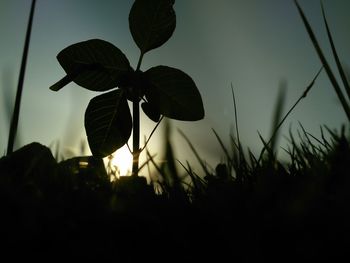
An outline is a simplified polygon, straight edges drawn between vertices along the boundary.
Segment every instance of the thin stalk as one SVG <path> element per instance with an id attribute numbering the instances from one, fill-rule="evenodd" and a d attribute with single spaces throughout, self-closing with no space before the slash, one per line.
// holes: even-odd
<path id="1" fill-rule="evenodd" d="M 289 110 L 275 128 L 270 139 L 264 147 L 260 153 L 257 163 L 257 165 L 259 164 L 262 158 L 264 153 L 266 149 L 270 144 L 276 135 L 278 131 L 287 118 L 290 114 L 292 112 L 302 99 L 306 98 L 306 97 L 313 86 L 317 78 L 321 72 L 323 68 L 324 67 L 321 67 L 311 82 L 306 88 L 303 93 Z"/>
<path id="2" fill-rule="evenodd" d="M 140 55 L 136 69 L 136 71 L 140 70 L 141 63 L 144 55 L 144 53 L 141 53 Z"/>
<path id="3" fill-rule="evenodd" d="M 134 90 L 133 101 L 133 149 L 132 153 L 133 157 L 132 174 L 132 176 L 138 176 L 139 166 L 139 158 L 141 150 L 140 147 L 140 112 L 139 105 L 140 99 L 138 94 L 138 90 Z M 141 52 L 138 62 L 137 66 L 136 71 L 140 70 L 140 68 L 143 57 L 144 54 Z"/>
<path id="4" fill-rule="evenodd" d="M 133 153 L 133 158 L 132 175 L 134 176 L 138 176 L 139 157 L 140 153 L 140 140 L 139 136 L 140 132 L 140 116 L 139 105 L 138 100 L 134 100 L 133 103 L 133 150 L 132 155 Z"/>
<path id="5" fill-rule="evenodd" d="M 235 124 L 237 140 L 238 144 L 238 148 L 240 155 L 241 153 L 240 140 L 239 135 L 238 120 L 237 113 L 237 109 L 235 97 L 234 91 L 232 83 L 231 84 L 231 88 L 233 101 L 234 107 Z"/>
<path id="6" fill-rule="evenodd" d="M 274 112 L 274 113 L 271 130 L 271 136 L 272 138 L 270 143 L 271 145 L 271 149 L 273 154 L 275 154 L 276 149 L 275 148 L 277 141 L 277 137 L 278 132 L 275 132 L 275 130 L 279 123 L 281 119 L 283 108 L 285 101 L 287 85 L 288 84 L 284 81 L 283 80 L 280 84 L 279 91 Z"/>
<path id="7" fill-rule="evenodd" d="M 160 119 L 155 126 L 150 134 L 150 135 L 146 141 L 143 147 L 140 151 L 141 153 L 147 146 L 147 145 L 155 131 L 163 119 L 165 117 L 163 116 L 162 115 Z"/>
<path id="8" fill-rule="evenodd" d="M 297 0 L 294 0 L 305 27 L 309 36 L 321 62 L 336 93 L 340 101 L 344 111 L 349 121 L 350 121 L 350 106 L 346 100 L 344 95 L 332 71 L 330 66 L 327 61 L 320 46 L 312 29 L 302 9 L 298 3 Z"/>
<path id="9" fill-rule="evenodd" d="M 32 3 L 29 18 L 26 34 L 24 48 L 22 58 L 20 71 L 19 76 L 16 96 L 13 114 L 12 117 L 9 133 L 8 145 L 7 150 L 7 155 L 11 154 L 13 151 L 14 144 L 17 132 L 21 100 L 24 80 L 28 54 L 32 26 L 36 1 L 37 0 L 32 0 Z"/>
<path id="10" fill-rule="evenodd" d="M 329 41 L 332 49 L 333 55 L 334 58 L 342 81 L 346 92 L 349 99 L 350 97 L 350 86 L 343 68 L 340 61 L 339 57 L 337 53 L 333 39 L 329 28 L 325 13 L 324 8 L 322 2 L 321 3 L 321 7 L 324 21 L 326 28 Z"/>
<path id="11" fill-rule="evenodd" d="M 200 164 L 202 168 L 206 175 L 210 175 L 210 173 L 205 163 L 200 157 L 198 153 L 194 147 L 193 145 L 185 134 L 179 128 L 178 131 L 183 138 L 184 138 L 194 154 L 196 158 Z"/>
<path id="12" fill-rule="evenodd" d="M 229 163 L 229 164 L 230 170 L 233 165 L 233 161 L 228 151 L 220 137 L 215 130 L 215 129 L 212 128 L 213 133 L 214 131 L 215 136 L 217 139 L 227 158 L 227 160 Z"/>

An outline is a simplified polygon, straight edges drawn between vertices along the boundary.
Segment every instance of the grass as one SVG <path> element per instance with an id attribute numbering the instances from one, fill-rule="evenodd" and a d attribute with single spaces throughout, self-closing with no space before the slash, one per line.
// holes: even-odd
<path id="1" fill-rule="evenodd" d="M 344 128 L 339 133 L 329 130 L 330 140 L 318 139 L 302 129 L 298 143 L 294 137 L 290 136 L 290 148 L 286 150 L 291 160 L 286 165 L 277 160 L 274 155 L 265 154 L 259 164 L 253 157 L 248 159 L 239 154 L 236 145 L 231 152 L 226 148 L 227 162 L 218 164 L 214 172 L 207 171 L 200 175 L 194 173 L 189 164 L 183 166 L 187 174 L 186 178 L 179 176 L 182 172 L 175 169 L 176 160 L 172 153 L 170 138 L 167 144 L 166 163 L 159 167 L 151 158 L 158 170 L 158 179 L 147 185 L 145 178 L 125 177 L 111 182 L 99 163 L 91 157 L 87 162 L 90 166 L 76 170 L 72 161 L 56 163 L 48 148 L 35 144 L 23 148 L 11 157 L 3 157 L 0 162 L 2 173 L 0 180 L 1 235 L 4 251 L 15 251 L 19 249 L 30 255 L 43 256 L 47 254 L 84 259 L 113 259 L 138 257 L 140 252 L 147 258 L 169 254 L 179 258 L 183 257 L 204 258 L 209 255 L 227 256 L 245 261 L 276 259 L 288 255 L 288 259 L 333 259 L 347 254 L 342 248 L 346 243 L 345 235 L 349 234 L 348 223 L 350 212 L 348 204 L 350 181 L 348 174 L 350 159 L 350 149 L 347 134 Z M 37 157 L 18 166 L 15 162 L 30 154 Z M 161 191 L 155 192 L 156 185 L 161 186 Z M 232 142 L 235 146 L 237 142 L 232 136 Z"/>
<path id="2" fill-rule="evenodd" d="M 26 34 L 23 53 L 22 58 L 19 76 L 15 102 L 14 109 L 12 115 L 10 127 L 9 132 L 9 136 L 7 148 L 7 155 L 12 153 L 15 142 L 18 126 L 19 117 L 20 111 L 21 101 L 25 76 L 27 60 L 29 48 L 32 27 L 36 0 L 32 0 L 28 24 Z"/>

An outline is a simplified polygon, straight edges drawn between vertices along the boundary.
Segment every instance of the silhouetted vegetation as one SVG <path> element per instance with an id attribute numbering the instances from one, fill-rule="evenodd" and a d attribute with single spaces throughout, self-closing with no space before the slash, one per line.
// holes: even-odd
<path id="1" fill-rule="evenodd" d="M 11 154 L 14 146 L 17 133 L 19 117 L 23 87 L 25 75 L 28 53 L 30 41 L 31 31 L 33 20 L 35 5 L 37 0 L 32 0 L 31 8 L 30 13 L 26 34 L 23 53 L 22 58 L 20 71 L 19 75 L 15 102 L 10 124 L 8 144 L 7 147 L 7 154 Z"/>
<path id="2" fill-rule="evenodd" d="M 298 139 L 290 132 L 288 149 L 284 149 L 290 157 L 286 162 L 279 161 L 276 154 L 276 133 L 291 111 L 282 118 L 281 110 L 283 98 L 283 92 L 277 105 L 271 138 L 266 141 L 261 137 L 264 146 L 258 159 L 249 150 L 246 154 L 239 140 L 239 129 L 236 121 L 236 134 L 231 136 L 230 145 L 226 146 L 214 130 L 216 136 L 225 156 L 225 161 L 217 165 L 214 171 L 209 170 L 189 139 L 182 134 L 203 169 L 201 174 L 194 172 L 190 164 L 180 163 L 186 173 L 185 178 L 177 167 L 170 136 L 164 136 L 165 162 L 158 164 L 148 152 L 149 165 L 153 165 L 156 171 L 150 184 L 141 176 L 124 177 L 111 181 L 100 156 L 77 157 L 59 162 L 54 158 L 49 148 L 37 143 L 29 144 L 0 159 L 0 219 L 1 257 L 13 260 L 24 257 L 39 260 L 66 260 L 133 261 L 138 259 L 158 261 L 179 260 L 205 260 L 213 257 L 217 262 L 230 261 L 244 262 L 297 261 L 343 261 L 349 258 L 347 250 L 350 218 L 350 179 L 349 175 L 350 155 L 349 131 L 343 126 L 339 132 L 322 127 L 320 138 L 308 133 L 301 124 Z M 297 6 L 328 76 L 333 76 L 301 9 Z M 332 84 L 340 99 L 346 113 L 348 105 L 334 78 Z M 291 109 L 295 107 L 314 85 L 319 72 Z M 111 45 L 93 40 L 79 45 Z M 155 112 L 146 106 L 143 111 L 153 119 Z M 337 56 L 328 27 L 327 31 L 335 58 Z M 141 45 L 141 55 L 150 49 Z M 347 78 L 343 78 L 344 88 L 348 90 Z M 167 115 L 164 107 L 160 114 Z M 338 70 L 342 72 L 342 66 L 338 64 Z"/>
<path id="3" fill-rule="evenodd" d="M 33 256 L 55 255 L 64 257 L 71 256 L 81 259 L 158 258 L 165 254 L 180 258 L 184 257 L 196 259 L 209 256 L 226 257 L 243 261 L 280 259 L 284 261 L 305 259 L 314 260 L 332 259 L 347 255 L 346 249 L 350 211 L 348 203 L 350 182 L 348 175 L 350 156 L 349 141 L 343 129 L 339 135 L 331 131 L 331 139 L 312 143 L 313 137 L 304 132 L 299 145 L 291 136 L 291 147 L 287 150 L 291 160 L 285 165 L 266 153 L 259 164 L 255 159 L 238 158 L 237 147 L 227 158 L 228 162 L 219 164 L 213 172 L 207 171 L 205 177 L 195 174 L 190 167 L 186 167 L 188 176 L 191 180 L 180 179 L 179 173 L 173 173 L 175 160 L 171 153 L 171 144 L 168 143 L 167 162 L 159 167 L 158 180 L 148 185 L 144 177 L 124 177 L 112 182 L 104 171 L 104 166 L 95 159 L 74 158 L 57 164 L 49 149 L 39 144 L 31 144 L 0 160 L 1 171 L 0 186 L 2 215 L 1 220 L 1 235 L 4 252 L 12 251 L 16 255 L 18 250 Z M 161 185 L 161 192 L 155 193 L 155 187 Z"/>
<path id="4" fill-rule="evenodd" d="M 132 174 L 137 177 L 139 168 L 139 156 L 146 146 L 140 148 L 140 128 L 139 105 L 142 101 L 141 107 L 144 113 L 153 121 L 157 123 L 155 130 L 163 117 L 186 121 L 195 121 L 204 118 L 204 110 L 201 96 L 192 78 L 185 73 L 178 69 L 165 66 L 158 66 L 151 68 L 144 72 L 140 69 L 143 58 L 146 53 L 163 45 L 172 35 L 176 26 L 176 16 L 173 8 L 174 0 L 152 0 L 144 1 L 136 0 L 133 5 L 129 14 L 129 27 L 133 38 L 140 51 L 140 55 L 135 71 L 131 66 L 126 56 L 119 49 L 109 42 L 98 39 L 93 39 L 71 45 L 60 52 L 57 58 L 67 75 L 49 88 L 54 91 L 58 91 L 72 81 L 86 89 L 99 92 L 115 89 L 93 98 L 90 102 L 85 113 L 85 128 L 90 148 L 93 155 L 100 158 L 108 156 L 127 143 L 133 129 L 133 161 Z M 133 105 L 133 117 L 132 119 L 128 103 L 128 99 Z"/>

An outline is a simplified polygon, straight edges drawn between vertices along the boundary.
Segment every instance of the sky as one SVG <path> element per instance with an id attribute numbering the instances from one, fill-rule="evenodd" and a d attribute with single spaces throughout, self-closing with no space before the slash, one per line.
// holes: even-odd
<path id="1" fill-rule="evenodd" d="M 257 153 L 262 146 L 257 132 L 265 138 L 269 138 L 274 107 L 281 82 L 287 82 L 286 112 L 297 99 L 316 74 L 321 65 L 292 0 L 175 0 L 177 25 L 173 36 L 161 47 L 146 54 L 141 65 L 141 71 L 159 65 L 175 67 L 189 74 L 195 82 L 202 96 L 205 112 L 205 119 L 194 122 L 171 121 L 171 126 L 176 155 L 180 161 L 193 160 L 193 154 L 176 129 L 181 129 L 187 136 L 204 159 L 213 167 L 222 160 L 224 155 L 212 131 L 213 128 L 227 144 L 234 125 L 234 113 L 231 84 L 235 89 L 240 137 L 243 146 Z M 61 153 L 66 157 L 78 155 L 81 141 L 86 141 L 84 126 L 84 112 L 90 99 L 99 94 L 71 84 L 57 93 L 48 88 L 65 75 L 56 58 L 59 51 L 72 44 L 90 39 L 97 38 L 111 42 L 123 51 L 135 69 L 139 54 L 128 28 L 128 16 L 133 0 L 37 0 L 22 100 L 17 147 L 36 141 L 51 147 L 59 141 Z M 5 153 L 8 136 L 10 110 L 13 106 L 31 0 L 0 0 L 0 136 L 0 154 Z M 288 135 L 288 128 L 297 129 L 299 121 L 308 132 L 320 136 L 320 126 L 325 125 L 338 130 L 347 120 L 334 91 L 323 71 L 306 99 L 302 101 L 289 117 L 281 131 L 282 135 Z M 348 30 L 350 21 L 348 14 L 350 2 L 346 0 L 324 0 L 323 4 L 339 55 L 345 66 L 350 66 L 350 39 Z M 319 0 L 300 0 L 299 2 L 311 24 L 331 64 L 335 69 L 323 21 Z M 159 153 L 162 146 L 163 124 L 155 133 L 149 144 L 150 153 Z M 151 133 L 154 123 L 142 117 L 141 122 L 141 141 Z M 285 143 L 282 137 L 279 143 Z"/>

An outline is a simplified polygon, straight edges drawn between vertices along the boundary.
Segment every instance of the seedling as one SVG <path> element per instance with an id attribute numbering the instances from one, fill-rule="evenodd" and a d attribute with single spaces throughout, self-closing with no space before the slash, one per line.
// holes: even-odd
<path id="1" fill-rule="evenodd" d="M 173 7 L 175 0 L 135 0 L 129 14 L 129 28 L 133 38 L 140 51 L 140 56 L 135 70 L 131 67 L 128 59 L 121 50 L 109 42 L 98 39 L 92 39 L 71 45 L 61 51 L 57 56 L 58 61 L 65 71 L 67 75 L 49 88 L 56 92 L 71 82 L 73 82 L 86 89 L 104 93 L 91 99 L 85 113 L 85 128 L 90 149 L 95 157 L 102 158 L 111 154 L 119 148 L 126 144 L 133 129 L 133 161 L 132 174 L 138 176 L 139 156 L 142 150 L 139 143 L 140 131 L 140 102 L 143 112 L 158 125 L 163 116 L 173 119 L 187 121 L 195 121 L 204 118 L 204 111 L 202 99 L 195 83 L 190 76 L 178 69 L 165 66 L 152 67 L 144 72 L 140 69 L 144 55 L 148 52 L 163 45 L 172 35 L 176 26 L 176 16 Z M 128 100 L 132 102 L 133 107 L 132 116 L 127 102 Z"/>

